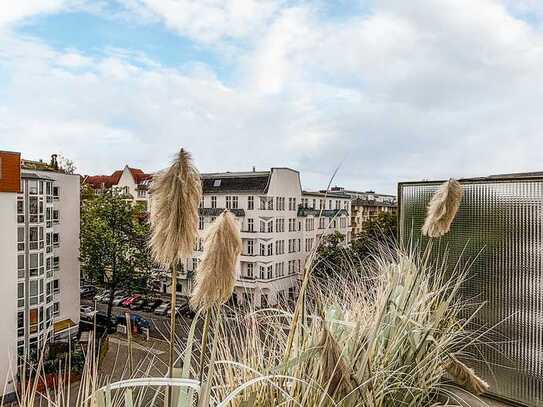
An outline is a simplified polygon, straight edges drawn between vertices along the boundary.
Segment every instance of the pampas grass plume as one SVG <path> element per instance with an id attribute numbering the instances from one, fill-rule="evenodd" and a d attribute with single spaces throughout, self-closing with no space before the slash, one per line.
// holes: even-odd
<path id="1" fill-rule="evenodd" d="M 190 301 L 192 309 L 208 310 L 215 306 L 219 306 L 228 300 L 232 293 L 235 282 L 235 268 L 242 246 L 238 225 L 231 211 L 225 210 L 214 222 L 210 227 L 205 237 L 203 258 L 197 269 L 195 276 L 195 286 Z"/>
<path id="2" fill-rule="evenodd" d="M 453 377 L 456 383 L 466 388 L 472 392 L 476 395 L 480 395 L 489 389 L 488 383 L 483 380 L 476 375 L 473 369 L 468 367 L 457 359 L 454 356 L 450 355 L 450 360 L 446 368 L 447 372 Z"/>
<path id="3" fill-rule="evenodd" d="M 192 253 L 194 245 L 198 235 L 198 209 L 202 194 L 201 180 L 198 172 L 192 162 L 191 155 L 186 151 L 181 149 L 171 166 L 154 177 L 151 188 L 152 197 L 151 214 L 151 222 L 152 228 L 151 247 L 154 260 L 168 269 L 184 257 L 189 257 Z"/>
<path id="4" fill-rule="evenodd" d="M 456 215 L 462 199 L 464 191 L 463 187 L 457 180 L 452 179 L 442 184 L 434 194 L 428 205 L 426 218 L 422 230 L 423 235 L 433 238 L 439 237 L 449 232 L 452 223 Z"/>

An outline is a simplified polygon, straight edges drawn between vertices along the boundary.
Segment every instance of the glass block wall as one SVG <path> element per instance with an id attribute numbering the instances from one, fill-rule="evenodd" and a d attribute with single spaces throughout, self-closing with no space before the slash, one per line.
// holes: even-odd
<path id="1" fill-rule="evenodd" d="M 474 357 L 468 363 L 491 384 L 491 393 L 500 397 L 532 406 L 543 406 L 543 178 L 521 179 L 502 179 L 486 178 L 461 181 L 465 188 L 465 193 L 458 213 L 448 234 L 434 242 L 434 253 L 448 252 L 450 268 L 460 257 L 466 263 L 473 261 L 462 294 L 468 300 L 484 305 L 473 324 L 474 328 L 492 328 L 491 332 L 481 339 L 488 344 L 472 350 Z M 399 215 L 400 237 L 404 243 L 416 241 L 424 247 L 428 240 L 422 237 L 420 230 L 426 214 L 426 206 L 440 183 L 434 182 L 404 183 L 399 185 Z"/>

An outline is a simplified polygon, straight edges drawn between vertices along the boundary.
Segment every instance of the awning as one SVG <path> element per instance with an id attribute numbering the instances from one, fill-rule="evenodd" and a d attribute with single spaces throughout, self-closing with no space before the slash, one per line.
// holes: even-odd
<path id="1" fill-rule="evenodd" d="M 66 331 L 72 328 L 77 326 L 77 324 L 70 319 L 65 319 L 53 323 L 53 330 L 55 335 Z"/>

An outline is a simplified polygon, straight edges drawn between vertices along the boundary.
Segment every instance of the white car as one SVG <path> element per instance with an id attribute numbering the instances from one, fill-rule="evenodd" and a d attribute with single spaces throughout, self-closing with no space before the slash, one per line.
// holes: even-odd
<path id="1" fill-rule="evenodd" d="M 97 311 L 92 308 L 94 307 L 88 306 L 81 306 L 80 309 L 80 315 L 82 319 L 84 319 L 91 320 L 97 312 Z"/>

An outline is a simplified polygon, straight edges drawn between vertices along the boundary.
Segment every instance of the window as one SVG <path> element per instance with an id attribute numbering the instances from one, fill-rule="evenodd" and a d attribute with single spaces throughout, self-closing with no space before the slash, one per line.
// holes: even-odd
<path id="1" fill-rule="evenodd" d="M 24 288 L 24 282 L 23 284 L 22 282 L 17 284 L 17 289 L 18 307 L 23 307 L 24 305 L 24 299 L 25 295 Z"/>
<path id="2" fill-rule="evenodd" d="M 54 248 L 55 247 L 59 247 L 60 240 L 59 237 L 59 233 L 53 233 L 52 240 Z"/>
<path id="3" fill-rule="evenodd" d="M 265 279 L 265 272 L 266 270 L 264 266 L 260 266 L 259 269 L 260 272 L 259 277 L 261 279 Z"/>
<path id="4" fill-rule="evenodd" d="M 24 202 L 22 199 L 18 199 L 20 200 L 17 200 L 17 222 L 20 223 L 24 223 Z"/>
<path id="5" fill-rule="evenodd" d="M 29 315 L 29 333 L 32 334 L 37 332 L 38 330 L 38 322 L 39 324 L 38 315 L 38 310 L 39 309 L 35 308 L 30 310 Z"/>
<path id="6" fill-rule="evenodd" d="M 332 200 L 330 200 L 328 201 L 329 205 L 328 204 L 330 210 L 331 208 L 332 210 Z"/>
<path id="7" fill-rule="evenodd" d="M 267 254 L 268 256 L 272 256 L 273 254 L 273 243 L 269 243 L 267 247 Z"/>
<path id="8" fill-rule="evenodd" d="M 38 192 L 38 184 L 37 180 L 29 180 L 28 183 L 28 190 L 30 195 L 36 195 Z"/>
<path id="9" fill-rule="evenodd" d="M 38 275 L 39 259 L 38 254 L 36 253 L 31 253 L 29 256 L 29 271 L 30 277 L 34 277 Z"/>
<path id="10" fill-rule="evenodd" d="M 31 197 L 33 196 L 29 197 L 29 209 L 28 207 L 29 213 L 29 222 L 32 223 L 37 223 L 38 221 L 38 198 L 36 197 Z"/>
<path id="11" fill-rule="evenodd" d="M 261 256 L 265 256 L 266 254 L 266 246 L 264 244 L 260 243 L 260 254 Z"/>
<path id="12" fill-rule="evenodd" d="M 24 278 L 25 274 L 25 256 L 24 254 L 20 254 L 17 256 L 18 274 L 18 278 Z"/>
<path id="13" fill-rule="evenodd" d="M 254 253 L 254 241 L 252 240 L 248 240 L 247 243 L 247 254 L 249 255 L 253 255 Z"/>
<path id="14" fill-rule="evenodd" d="M 268 279 L 272 279 L 273 277 L 273 267 L 271 264 L 269 267 L 268 265 L 267 272 L 267 277 Z"/>
<path id="15" fill-rule="evenodd" d="M 273 197 L 270 197 L 267 202 L 267 209 L 269 210 L 273 210 L 274 208 L 274 204 L 273 206 L 274 200 L 273 202 Z"/>
<path id="16" fill-rule="evenodd" d="M 30 305 L 35 305 L 38 303 L 39 285 L 38 280 L 30 280 L 29 283 L 30 296 L 29 301 L 30 299 Z"/>
<path id="17" fill-rule="evenodd" d="M 217 197 L 215 196 L 211 196 L 211 208 L 216 208 L 217 206 Z"/>
<path id="18" fill-rule="evenodd" d="M 296 198 L 289 198 L 289 202 L 288 207 L 289 210 L 296 210 Z"/>
<path id="19" fill-rule="evenodd" d="M 253 272 L 254 268 L 254 264 L 252 263 L 247 263 L 247 267 L 246 274 L 247 277 L 252 279 L 254 277 Z"/>
<path id="20" fill-rule="evenodd" d="M 204 230 L 204 217 L 200 216 L 199 219 L 199 230 Z"/>
<path id="21" fill-rule="evenodd" d="M 268 233 L 272 233 L 273 231 L 273 220 L 272 220 L 268 222 L 267 229 Z"/>
<path id="22" fill-rule="evenodd" d="M 60 219 L 59 210 L 57 210 L 53 209 L 53 221 L 54 223 L 58 223 Z"/>
<path id="23" fill-rule="evenodd" d="M 260 210 L 265 210 L 266 208 L 266 197 L 260 197 Z"/>
<path id="24" fill-rule="evenodd" d="M 247 209 L 250 210 L 254 210 L 254 198 L 253 196 L 249 196 L 248 198 L 248 202 Z"/>
<path id="25" fill-rule="evenodd" d="M 266 225 L 265 221 L 261 220 L 260 221 L 260 232 L 266 232 Z"/>
<path id="26" fill-rule="evenodd" d="M 232 209 L 238 209 L 238 196 L 233 196 L 232 199 Z"/>
<path id="27" fill-rule="evenodd" d="M 24 336 L 24 327 L 25 323 L 24 322 L 25 320 L 24 315 L 24 311 L 20 311 L 17 315 L 17 336 L 20 337 Z"/>
<path id="28" fill-rule="evenodd" d="M 226 196 L 226 208 L 228 209 L 232 209 L 232 197 L 230 196 Z"/>
<path id="29" fill-rule="evenodd" d="M 18 227 L 17 232 L 17 250 L 19 251 L 23 251 L 24 249 L 24 244 L 25 238 L 24 227 Z"/>
<path id="30" fill-rule="evenodd" d="M 54 199 L 58 199 L 60 196 L 60 190 L 58 186 L 54 186 L 53 189 L 53 195 Z"/>
<path id="31" fill-rule="evenodd" d="M 60 303 L 56 302 L 53 305 L 53 316 L 57 317 L 60 313 L 60 309 L 59 304 Z"/>
<path id="32" fill-rule="evenodd" d="M 312 199 L 312 208 L 315 209 L 316 209 L 316 199 Z"/>
<path id="33" fill-rule="evenodd" d="M 219 179 L 215 180 L 214 179 L 213 186 L 216 187 L 220 187 L 221 185 L 221 180 Z"/>
<path id="34" fill-rule="evenodd" d="M 254 232 L 254 220 L 251 218 L 250 217 L 247 221 L 247 227 L 249 232 Z"/>
<path id="35" fill-rule="evenodd" d="M 197 270 L 198 266 L 198 258 L 192 258 L 192 270 L 195 271 Z"/>

